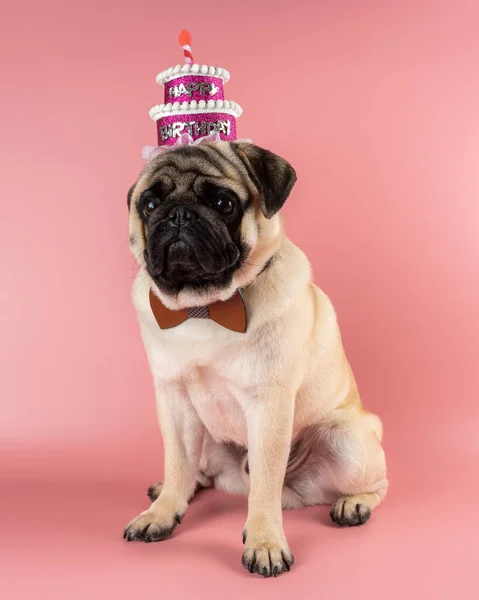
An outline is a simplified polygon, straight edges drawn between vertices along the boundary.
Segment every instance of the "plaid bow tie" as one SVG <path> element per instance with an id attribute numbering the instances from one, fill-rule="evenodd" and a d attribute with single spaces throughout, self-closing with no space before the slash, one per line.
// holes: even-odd
<path id="1" fill-rule="evenodd" d="M 177 310 L 171 310 L 163 305 L 150 288 L 149 296 L 151 309 L 159 327 L 162 329 L 167 329 L 175 327 L 181 324 L 188 319 L 210 319 L 225 328 L 235 332 L 242 333 L 246 333 L 246 311 L 243 296 L 238 289 L 233 296 L 224 302 L 216 302 L 208 306 Z"/>

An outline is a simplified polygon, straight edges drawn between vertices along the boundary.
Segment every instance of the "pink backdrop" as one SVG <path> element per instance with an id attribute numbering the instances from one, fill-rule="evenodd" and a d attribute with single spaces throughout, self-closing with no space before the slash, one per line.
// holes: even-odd
<path id="1" fill-rule="evenodd" d="M 303 588 L 306 597 L 413 598 L 472 598 L 479 523 L 477 506 L 479 454 L 478 417 L 479 274 L 478 270 L 479 162 L 479 3 L 473 0 L 321 1 L 244 0 L 240 3 L 85 0 L 81 2 L 19 0 L 5 3 L 1 16 L 1 183 L 2 251 L 0 379 L 1 390 L 1 553 L 3 599 L 183 597 L 188 593 L 235 599 L 248 594 L 285 598 Z M 141 145 L 155 142 L 155 127 L 147 111 L 163 97 L 155 73 L 181 60 L 176 34 L 185 26 L 192 31 L 196 60 L 228 68 L 233 77 L 224 90 L 246 110 L 238 123 L 240 134 L 289 158 L 300 177 L 285 210 L 289 234 L 311 257 L 317 282 L 329 293 L 337 308 L 348 354 L 355 370 L 366 406 L 383 417 L 391 483 L 390 496 L 365 528 L 341 531 L 329 525 L 326 507 L 286 513 L 285 528 L 298 562 L 292 573 L 272 582 L 252 577 L 241 567 L 241 530 L 245 516 L 246 501 L 207 491 L 193 504 L 179 532 L 165 544 L 126 544 L 122 539 L 122 526 L 147 505 L 146 486 L 161 476 L 161 443 L 156 424 L 152 385 L 128 292 L 136 269 L 127 247 L 126 193 L 141 168 Z"/>

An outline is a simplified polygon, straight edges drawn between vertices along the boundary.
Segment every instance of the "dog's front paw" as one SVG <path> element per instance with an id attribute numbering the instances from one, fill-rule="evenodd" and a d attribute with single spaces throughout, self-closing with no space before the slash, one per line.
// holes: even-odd
<path id="1" fill-rule="evenodd" d="M 264 577 L 277 576 L 285 571 L 289 571 L 294 561 L 293 555 L 287 544 L 284 534 L 280 527 L 277 532 L 274 528 L 260 527 L 258 528 L 247 524 L 243 532 L 243 541 L 246 547 L 242 560 L 243 565 L 251 573 L 258 573 Z"/>
<path id="2" fill-rule="evenodd" d="M 169 515 L 157 510 L 150 508 L 139 515 L 128 524 L 124 530 L 123 538 L 129 541 L 136 541 L 151 542 L 162 541 L 171 535 L 177 524 L 181 523 L 183 513 L 177 512 Z"/>

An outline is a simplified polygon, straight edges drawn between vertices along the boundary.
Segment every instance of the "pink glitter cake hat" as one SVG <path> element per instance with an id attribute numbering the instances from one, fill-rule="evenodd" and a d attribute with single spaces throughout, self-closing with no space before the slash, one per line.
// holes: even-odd
<path id="1" fill-rule="evenodd" d="M 143 147 L 143 159 L 150 160 L 163 151 L 185 143 L 194 144 L 204 141 L 216 141 L 221 140 L 232 141 L 237 139 L 236 130 L 236 119 L 241 115 L 242 110 L 238 103 L 224 99 L 223 84 L 228 82 L 231 74 L 225 69 L 194 63 L 191 51 L 191 34 L 184 29 L 178 38 L 184 52 L 185 64 L 172 67 L 159 73 L 156 79 L 159 84 L 164 86 L 164 104 L 154 106 L 149 113 L 151 118 L 156 122 L 158 135 L 158 148 Z"/>

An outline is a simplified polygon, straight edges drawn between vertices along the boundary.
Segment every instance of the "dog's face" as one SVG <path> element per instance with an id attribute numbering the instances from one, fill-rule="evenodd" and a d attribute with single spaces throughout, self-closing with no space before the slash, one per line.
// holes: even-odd
<path id="1" fill-rule="evenodd" d="M 236 289 L 251 282 L 274 252 L 280 233 L 279 223 L 273 218 L 286 200 L 296 179 L 295 172 L 285 160 L 252 144 L 241 142 L 223 142 L 183 147 L 162 154 L 149 163 L 128 195 L 130 214 L 130 247 L 139 260 L 143 257 L 146 270 L 164 303 L 172 309 L 209 304 L 214 301 L 227 299 Z"/>

